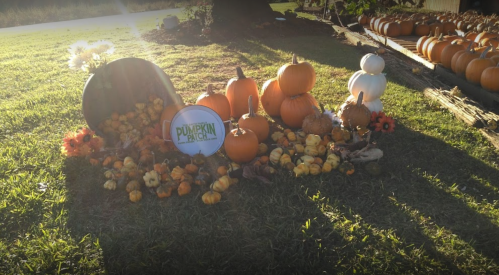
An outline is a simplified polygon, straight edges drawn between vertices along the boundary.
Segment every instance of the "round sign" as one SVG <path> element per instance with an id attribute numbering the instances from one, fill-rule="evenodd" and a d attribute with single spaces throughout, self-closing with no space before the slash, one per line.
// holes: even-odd
<path id="1" fill-rule="evenodd" d="M 171 139 L 175 146 L 182 152 L 191 156 L 198 153 L 201 153 L 206 156 L 209 156 L 217 152 L 224 143 L 225 135 L 225 128 L 222 120 L 216 112 L 210 108 L 198 105 L 191 105 L 193 106 L 188 106 L 178 111 L 171 121 L 170 132 Z"/>

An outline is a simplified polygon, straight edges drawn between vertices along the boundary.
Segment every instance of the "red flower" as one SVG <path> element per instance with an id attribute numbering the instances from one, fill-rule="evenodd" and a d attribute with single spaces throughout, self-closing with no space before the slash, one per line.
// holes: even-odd
<path id="1" fill-rule="evenodd" d="M 386 117 L 385 113 L 381 111 L 379 112 L 378 113 L 373 111 L 371 114 L 371 121 L 370 126 L 372 127 L 376 127 L 376 123 L 378 123 L 382 118 Z"/>
<path id="2" fill-rule="evenodd" d="M 77 134 L 76 135 L 77 144 L 84 144 L 90 142 L 93 137 L 95 133 L 95 132 L 87 128 L 82 128 L 84 129 L 79 130 Z"/>
<path id="3" fill-rule="evenodd" d="M 386 132 L 391 133 L 389 132 L 394 132 L 395 124 L 394 118 L 385 116 L 381 118 L 380 118 L 376 124 L 375 125 L 375 131 L 380 131 L 384 133 Z"/>

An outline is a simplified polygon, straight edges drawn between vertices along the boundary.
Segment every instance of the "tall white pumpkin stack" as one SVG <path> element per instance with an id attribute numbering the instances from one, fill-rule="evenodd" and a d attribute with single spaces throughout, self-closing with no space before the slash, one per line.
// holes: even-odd
<path id="1" fill-rule="evenodd" d="M 361 69 L 353 74 L 349 80 L 348 84 L 348 88 L 351 94 L 347 101 L 355 100 L 360 92 L 363 91 L 363 104 L 372 112 L 379 112 L 383 110 L 383 105 L 380 99 L 386 88 L 386 79 L 382 72 L 385 66 L 385 63 L 383 58 L 375 54 L 369 53 L 362 57 L 360 64 Z"/>

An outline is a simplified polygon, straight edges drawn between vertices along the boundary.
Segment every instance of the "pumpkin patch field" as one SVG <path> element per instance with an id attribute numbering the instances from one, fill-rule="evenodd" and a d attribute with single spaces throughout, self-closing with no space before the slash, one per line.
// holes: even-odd
<path id="1" fill-rule="evenodd" d="M 128 25 L 1 34 L 0 47 L 0 274 L 66 273 L 70 274 L 300 274 L 499 274 L 499 153 L 475 128 L 471 128 L 398 78 L 396 69 L 380 66 L 383 55 L 366 55 L 338 37 L 323 35 L 230 40 L 214 43 L 168 45 L 145 41 L 139 36 L 156 25 L 153 18 L 138 23 L 133 31 Z M 155 64 L 169 77 L 177 95 L 169 110 L 173 112 L 196 104 L 210 107 L 226 120 L 231 118 L 233 127 L 216 156 L 169 157 L 168 161 L 157 151 L 140 149 L 130 156 L 119 133 L 115 138 L 115 159 L 83 157 L 71 150 L 71 138 L 89 143 L 85 150 L 103 147 L 101 139 L 89 131 L 82 109 L 82 93 L 90 73 L 68 67 L 68 49 L 78 41 L 110 41 L 114 48 L 106 57 L 106 62 L 128 57 L 145 59 Z M 370 138 L 383 155 L 377 161 L 349 163 L 332 157 L 293 159 L 289 151 L 307 150 L 307 154 L 320 156 L 325 137 L 341 140 L 364 129 L 371 122 L 370 111 L 381 110 L 392 119 L 386 122 L 391 131 L 371 130 Z M 147 129 L 150 122 L 170 115 L 160 99 L 153 96 L 135 105 L 134 114 L 110 112 L 99 127 L 100 131 L 118 131 L 133 136 L 133 128 Z M 341 129 L 331 123 L 323 109 L 345 118 Z M 135 149 L 158 140 L 134 140 Z M 257 159 L 262 168 L 243 169 Z M 243 85 L 246 92 L 244 100 L 238 97 Z M 301 139 L 301 146 L 284 143 Z M 122 180 L 125 172 L 136 180 Z M 161 147 L 161 140 L 156 145 L 167 152 L 172 147 Z M 205 163 L 213 164 L 213 172 L 205 167 Z M 112 98 L 119 104 L 123 98 Z M 281 157 L 290 154 L 289 161 Z"/>

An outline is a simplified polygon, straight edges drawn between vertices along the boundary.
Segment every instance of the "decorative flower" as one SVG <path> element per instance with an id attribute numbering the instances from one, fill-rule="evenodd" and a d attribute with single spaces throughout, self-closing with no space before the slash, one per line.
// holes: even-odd
<path id="1" fill-rule="evenodd" d="M 81 40 L 78 41 L 73 44 L 69 46 L 71 47 L 67 50 L 73 55 L 78 55 L 84 52 L 89 46 L 88 42 Z"/>
<path id="2" fill-rule="evenodd" d="M 79 130 L 77 134 L 76 135 L 77 144 L 79 145 L 82 144 L 89 143 L 95 134 L 96 133 L 88 128 L 84 128 L 80 130 Z"/>
<path id="3" fill-rule="evenodd" d="M 90 45 L 89 47 L 93 53 L 100 54 L 104 53 L 105 54 L 113 54 L 115 49 L 114 46 L 114 44 L 108 41 L 104 40 L 100 40 Z"/>
<path id="4" fill-rule="evenodd" d="M 83 68 L 85 64 L 85 60 L 79 55 L 72 55 L 69 60 L 68 62 L 69 68 L 70 68 L 74 70 L 78 70 Z"/>
<path id="5" fill-rule="evenodd" d="M 373 111 L 371 115 L 371 121 L 370 125 L 371 127 L 375 127 L 376 123 L 378 123 L 382 118 L 386 117 L 385 113 L 381 111 L 379 112 L 378 113 Z"/>
<path id="6" fill-rule="evenodd" d="M 67 156 L 69 157 L 78 155 L 77 150 L 76 152 L 77 146 L 76 133 L 72 132 L 68 132 L 63 139 L 63 144 L 61 147 L 61 152 Z"/>
<path id="7" fill-rule="evenodd" d="M 395 124 L 395 122 L 393 118 L 391 117 L 383 116 L 383 117 L 379 119 L 377 123 L 375 125 L 375 131 L 380 131 L 384 133 L 389 132 L 387 133 L 394 132 Z"/>

